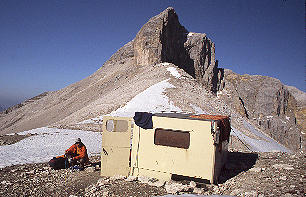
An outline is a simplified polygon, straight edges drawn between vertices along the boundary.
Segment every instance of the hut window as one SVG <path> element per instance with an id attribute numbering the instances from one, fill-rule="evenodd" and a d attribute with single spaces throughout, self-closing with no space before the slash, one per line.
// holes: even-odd
<path id="1" fill-rule="evenodd" d="M 128 121 L 124 120 L 107 120 L 106 125 L 106 130 L 110 132 L 126 132 L 128 129 Z"/>
<path id="2" fill-rule="evenodd" d="M 190 145 L 190 132 L 186 131 L 175 130 L 158 128 L 155 130 L 154 139 L 154 143 L 155 145 L 159 145 L 173 147 L 188 149 Z"/>

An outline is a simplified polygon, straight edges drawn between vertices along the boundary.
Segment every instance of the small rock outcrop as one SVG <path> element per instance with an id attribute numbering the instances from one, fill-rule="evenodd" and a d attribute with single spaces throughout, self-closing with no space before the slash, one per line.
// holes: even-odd
<path id="1" fill-rule="evenodd" d="M 205 34 L 188 32 L 179 22 L 178 17 L 174 9 L 170 7 L 158 15 L 150 19 L 141 29 L 136 36 L 134 43 L 134 47 L 135 61 L 136 65 L 148 65 L 166 62 L 172 63 L 184 70 L 203 84 L 205 88 L 215 93 L 221 88 L 221 81 L 223 78 L 223 70 L 218 68 L 217 62 L 215 59 L 215 45 Z"/>

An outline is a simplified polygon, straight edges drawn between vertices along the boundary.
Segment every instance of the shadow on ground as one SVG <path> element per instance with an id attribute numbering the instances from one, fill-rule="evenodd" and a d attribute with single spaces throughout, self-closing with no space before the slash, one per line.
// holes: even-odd
<path id="1" fill-rule="evenodd" d="M 252 168 L 255 164 L 258 158 L 258 154 L 256 153 L 233 152 L 232 152 L 229 152 L 228 155 L 228 159 L 224 167 L 221 172 L 218 182 L 218 183 L 222 183 L 221 184 L 232 178 L 236 176 L 242 172 L 246 171 Z"/>
<path id="2" fill-rule="evenodd" d="M 96 166 L 97 165 L 101 167 L 101 161 L 95 161 L 97 162 L 93 162 L 89 163 L 92 165 L 90 166 Z"/>

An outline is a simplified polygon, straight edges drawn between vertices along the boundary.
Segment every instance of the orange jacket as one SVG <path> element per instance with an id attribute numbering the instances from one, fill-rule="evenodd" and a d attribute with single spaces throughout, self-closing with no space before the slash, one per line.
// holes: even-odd
<path id="1" fill-rule="evenodd" d="M 78 160 L 82 158 L 86 160 L 86 161 L 90 161 L 89 160 L 87 153 L 87 150 L 85 145 L 83 145 L 80 147 L 77 146 L 79 145 L 73 144 L 70 148 L 66 150 L 66 153 L 74 155 L 77 155 L 72 158 Z"/>

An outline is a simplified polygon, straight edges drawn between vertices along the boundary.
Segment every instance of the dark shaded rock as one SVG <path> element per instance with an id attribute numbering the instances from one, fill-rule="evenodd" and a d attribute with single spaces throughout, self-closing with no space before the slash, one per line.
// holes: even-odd
<path id="1" fill-rule="evenodd" d="M 206 34 L 196 33 L 189 33 L 187 41 L 185 43 L 185 48 L 189 57 L 193 61 L 190 61 L 194 63 L 188 66 L 194 68 L 195 75 L 193 76 L 197 79 L 209 90 L 215 93 L 220 89 L 221 81 L 224 75 L 223 69 L 218 69 L 218 61 L 215 60 L 215 46 L 213 42 L 208 38 L 207 38 Z"/>

